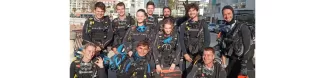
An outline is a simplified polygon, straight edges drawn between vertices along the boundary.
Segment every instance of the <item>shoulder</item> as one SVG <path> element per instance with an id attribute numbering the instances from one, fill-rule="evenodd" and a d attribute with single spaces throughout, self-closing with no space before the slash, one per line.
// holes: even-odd
<path id="1" fill-rule="evenodd" d="M 117 18 L 115 18 L 111 21 L 115 22 L 119 19 Z"/>

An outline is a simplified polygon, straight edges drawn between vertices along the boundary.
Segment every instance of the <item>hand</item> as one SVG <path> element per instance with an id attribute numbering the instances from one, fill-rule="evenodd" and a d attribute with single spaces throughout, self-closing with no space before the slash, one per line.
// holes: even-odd
<path id="1" fill-rule="evenodd" d="M 176 65 L 174 64 L 172 64 L 169 69 L 169 71 L 174 71 Z"/>
<path id="2" fill-rule="evenodd" d="M 186 61 L 191 62 L 193 61 L 191 57 L 190 59 L 190 56 L 187 54 L 184 55 L 184 56 L 186 60 Z"/>
<path id="3" fill-rule="evenodd" d="M 129 51 L 128 54 L 130 57 L 132 56 L 133 52 L 131 51 Z"/>
<path id="4" fill-rule="evenodd" d="M 98 68 L 104 68 L 103 61 L 104 60 L 100 57 L 97 57 L 98 60 L 94 63 L 98 66 L 100 67 Z"/>
<path id="5" fill-rule="evenodd" d="M 96 46 L 96 52 L 98 52 L 102 50 L 100 47 L 101 46 Z"/>
<path id="6" fill-rule="evenodd" d="M 158 73 L 162 72 L 160 71 L 162 70 L 160 65 L 156 65 L 156 72 Z"/>

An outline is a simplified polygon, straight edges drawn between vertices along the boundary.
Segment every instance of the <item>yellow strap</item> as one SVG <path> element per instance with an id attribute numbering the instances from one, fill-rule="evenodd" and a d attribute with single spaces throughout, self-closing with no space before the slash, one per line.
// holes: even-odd
<path id="1" fill-rule="evenodd" d="M 74 78 L 77 78 L 77 75 L 75 73 Z"/>

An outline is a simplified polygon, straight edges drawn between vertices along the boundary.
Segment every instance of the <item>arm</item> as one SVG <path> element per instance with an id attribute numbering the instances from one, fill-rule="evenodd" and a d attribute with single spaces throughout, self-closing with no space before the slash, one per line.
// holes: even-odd
<path id="1" fill-rule="evenodd" d="M 196 72 L 197 74 L 198 69 L 197 65 L 194 65 L 186 69 L 189 71 L 186 72 L 187 74 L 186 78 L 195 78 Z"/>
<path id="2" fill-rule="evenodd" d="M 241 61 L 241 67 L 242 65 L 241 70 L 241 74 L 243 75 L 247 75 L 247 66 L 246 68 L 247 64 L 247 61 L 249 58 L 247 55 L 251 54 L 249 53 L 248 52 L 250 48 L 251 38 L 250 40 L 251 36 L 250 31 L 248 28 L 249 27 L 245 25 L 241 27 L 243 28 L 241 30 L 243 41 L 244 51 L 242 57 L 243 55 L 242 59 L 243 57 L 243 61 Z"/>
<path id="3" fill-rule="evenodd" d="M 186 26 L 182 25 L 181 26 L 179 30 L 180 30 L 179 38 L 178 36 L 178 42 L 179 40 L 181 50 L 183 55 L 187 54 L 187 53 L 184 41 L 184 36 L 185 28 L 184 27 Z"/>
<path id="4" fill-rule="evenodd" d="M 176 45 L 176 51 L 174 55 L 175 55 L 175 59 L 174 57 L 173 62 L 176 66 L 177 65 L 179 64 L 181 55 L 180 56 L 181 52 L 181 48 L 179 44 L 179 40 L 178 38 Z"/>
<path id="5" fill-rule="evenodd" d="M 107 75 L 105 71 L 105 68 L 99 68 L 98 71 L 98 75 L 99 77 L 97 78 L 107 78 Z"/>
<path id="6" fill-rule="evenodd" d="M 106 37 L 105 42 L 104 41 L 103 45 L 105 49 L 109 44 L 112 44 L 113 39 L 113 35 L 114 31 L 113 33 L 113 27 L 111 26 L 108 26 Z M 111 25 L 111 23 L 110 19 L 106 18 L 109 20 L 107 22 Z"/>
<path id="7" fill-rule="evenodd" d="M 74 62 L 72 62 L 70 66 L 70 78 L 74 78 L 75 72 L 75 66 L 76 66 Z"/>
<path id="8" fill-rule="evenodd" d="M 158 47 L 158 36 L 160 35 L 156 35 L 155 37 L 154 44 L 152 48 L 153 49 L 153 53 L 154 61 L 156 65 L 159 65 L 160 61 L 158 58 L 159 53 L 158 50 L 157 45 Z"/>
<path id="9" fill-rule="evenodd" d="M 204 35 L 204 48 L 207 47 L 211 46 L 210 45 L 210 41 L 211 43 L 210 38 L 210 33 L 208 29 L 208 25 L 206 23 L 202 23 L 203 27 Z"/>
<path id="10" fill-rule="evenodd" d="M 82 40 L 83 38 L 82 45 L 86 45 L 84 44 L 91 42 L 89 34 L 87 33 L 89 22 L 89 20 L 88 20 L 86 21 L 85 22 L 83 27 L 82 36 Z"/>
<path id="11" fill-rule="evenodd" d="M 241 27 L 241 31 L 242 35 L 241 33 L 243 42 L 244 49 L 244 53 L 247 53 L 249 50 L 251 41 L 251 37 L 250 30 L 249 31 L 248 26 L 244 25 Z"/>

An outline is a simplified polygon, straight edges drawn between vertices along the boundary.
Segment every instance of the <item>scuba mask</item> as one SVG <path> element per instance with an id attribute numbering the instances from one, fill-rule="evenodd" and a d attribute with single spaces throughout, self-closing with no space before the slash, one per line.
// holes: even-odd
<path id="1" fill-rule="evenodd" d="M 219 31 L 223 33 L 226 33 L 230 31 L 231 30 L 230 25 L 222 25 L 218 28 L 221 29 Z"/>
<path id="2" fill-rule="evenodd" d="M 138 32 L 144 32 L 146 30 L 146 26 L 142 25 L 143 26 L 138 26 L 137 29 Z"/>
<path id="3" fill-rule="evenodd" d="M 124 44 L 121 44 L 121 45 L 117 47 L 117 52 L 120 54 L 126 54 L 124 47 Z"/>

